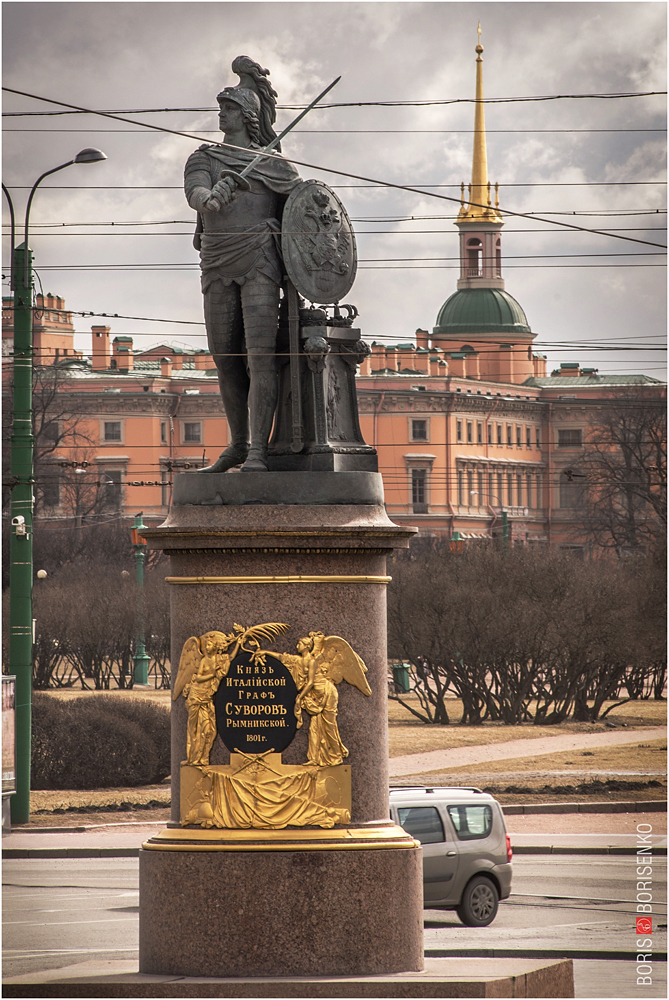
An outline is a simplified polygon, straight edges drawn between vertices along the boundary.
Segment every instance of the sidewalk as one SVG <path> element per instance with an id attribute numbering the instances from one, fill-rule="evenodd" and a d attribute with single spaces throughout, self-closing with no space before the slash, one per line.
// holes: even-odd
<path id="1" fill-rule="evenodd" d="M 422 775 L 428 772 L 508 759 L 526 758 L 577 750 L 589 750 L 662 739 L 667 731 L 662 727 L 641 729 L 629 729 L 607 733 L 572 733 L 544 738 L 514 740 L 496 743 L 431 751 L 417 754 L 409 754 L 391 758 L 389 762 L 389 774 L 391 778 L 412 775 Z"/>

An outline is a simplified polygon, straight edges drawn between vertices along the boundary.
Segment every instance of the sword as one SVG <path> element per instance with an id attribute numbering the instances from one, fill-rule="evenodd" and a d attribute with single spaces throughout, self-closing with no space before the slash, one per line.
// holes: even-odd
<path id="1" fill-rule="evenodd" d="M 240 172 L 227 168 L 221 172 L 221 179 L 228 177 L 235 181 L 243 190 L 249 190 L 250 186 L 246 178 L 254 168 L 267 154 L 272 152 L 281 141 L 321 100 L 340 80 L 340 75 L 327 87 L 276 137 Z"/>

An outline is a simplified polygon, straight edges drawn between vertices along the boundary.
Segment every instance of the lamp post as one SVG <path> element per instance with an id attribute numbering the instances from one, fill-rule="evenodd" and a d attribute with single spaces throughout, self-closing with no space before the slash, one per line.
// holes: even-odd
<path id="1" fill-rule="evenodd" d="M 88 148 L 79 152 L 74 159 L 45 172 L 35 182 L 28 198 L 25 216 L 23 244 L 12 249 L 11 283 L 13 295 L 14 345 L 13 396 L 11 454 L 10 618 L 9 658 L 10 672 L 16 676 L 16 792 L 11 801 L 12 821 L 16 824 L 29 822 L 30 812 L 31 707 L 33 627 L 32 610 L 33 567 L 32 562 L 33 482 L 32 376 L 33 372 L 32 313 L 32 254 L 29 248 L 29 223 L 31 206 L 37 188 L 45 177 L 76 163 L 90 163 L 106 159 L 106 155 L 98 149 Z M 14 212 L 9 193 L 3 184 L 13 220 Z"/>
<path id="2" fill-rule="evenodd" d="M 489 499 L 497 499 L 500 503 L 500 509 L 502 525 L 502 542 L 504 550 L 508 549 L 509 541 L 509 533 L 508 512 L 506 508 L 502 503 L 500 499 L 497 495 L 491 494 Z M 479 495 L 477 490 L 470 491 L 470 497 L 474 495 Z"/>
<path id="3" fill-rule="evenodd" d="M 143 511 L 135 516 L 135 521 L 131 531 L 132 543 L 135 550 L 136 568 L 138 622 L 134 657 L 134 684 L 148 685 L 148 669 L 150 658 L 146 653 L 145 644 L 144 621 L 143 586 L 144 579 L 143 574 L 146 547 L 147 543 L 141 534 L 141 530 L 147 527 L 143 522 Z"/>

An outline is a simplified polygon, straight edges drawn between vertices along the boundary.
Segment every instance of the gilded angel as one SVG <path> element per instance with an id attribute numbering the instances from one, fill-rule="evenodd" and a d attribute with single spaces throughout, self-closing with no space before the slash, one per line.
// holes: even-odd
<path id="1" fill-rule="evenodd" d="M 296 643 L 297 654 L 278 654 L 278 658 L 288 667 L 298 688 L 295 710 L 299 729 L 302 724 L 302 709 L 311 716 L 308 747 L 308 763 L 320 766 L 336 765 L 342 763 L 348 752 L 341 740 L 337 724 L 338 702 L 337 684 L 344 680 L 356 687 L 365 695 L 372 695 L 366 676 L 367 667 L 347 641 L 337 636 L 326 636 L 321 632 L 312 631 Z"/>
<path id="2" fill-rule="evenodd" d="M 183 692 L 188 713 L 187 732 L 187 763 L 198 766 L 207 766 L 217 731 L 215 714 L 214 697 L 221 680 L 227 673 L 231 663 L 239 649 L 242 636 L 228 635 L 218 631 L 210 631 L 199 637 L 190 637 L 183 646 L 173 694 L 173 701 Z"/>

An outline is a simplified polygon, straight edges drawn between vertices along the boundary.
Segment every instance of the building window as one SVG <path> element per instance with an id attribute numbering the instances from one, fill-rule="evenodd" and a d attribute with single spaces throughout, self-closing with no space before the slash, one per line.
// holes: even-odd
<path id="1" fill-rule="evenodd" d="M 467 422 L 467 443 L 470 444 L 473 442 L 473 430 L 471 422 Z"/>
<path id="2" fill-rule="evenodd" d="M 499 472 L 497 476 L 497 490 L 498 506 L 505 506 L 503 487 L 504 481 L 503 473 Z"/>
<path id="3" fill-rule="evenodd" d="M 166 444 L 167 442 L 167 426 L 166 422 L 161 422 L 160 427 L 160 431 L 161 443 Z"/>
<path id="4" fill-rule="evenodd" d="M 521 427 L 518 425 L 516 425 L 516 443 L 517 447 L 521 447 L 522 442 L 521 441 Z"/>
<path id="5" fill-rule="evenodd" d="M 487 429 L 487 440 L 488 444 L 492 444 L 492 425 L 488 422 Z"/>
<path id="6" fill-rule="evenodd" d="M 527 503 L 527 507 L 531 509 L 535 506 L 533 502 L 532 483 L 532 476 L 528 472 L 526 479 Z"/>
<path id="7" fill-rule="evenodd" d="M 517 506 L 524 506 L 523 501 L 523 478 L 521 474 L 517 474 Z"/>
<path id="8" fill-rule="evenodd" d="M 563 472 L 560 476 L 559 498 L 560 508 L 567 509 L 581 508 L 584 504 L 585 498 L 585 488 L 583 480 L 570 480 Z"/>
<path id="9" fill-rule="evenodd" d="M 541 447 L 541 432 L 540 427 L 537 426 L 535 429 L 536 445 L 537 449 Z"/>
<path id="10" fill-rule="evenodd" d="M 104 438 L 105 442 L 121 442 L 122 438 L 121 431 L 121 421 L 104 421 Z"/>
<path id="11" fill-rule="evenodd" d="M 580 429 L 576 430 L 572 429 L 573 430 L 558 430 L 558 447 L 563 448 L 580 448 L 582 445 L 582 432 Z"/>
<path id="12" fill-rule="evenodd" d="M 184 422 L 183 429 L 184 427 L 184 443 L 201 443 L 201 423 L 199 422 Z"/>
<path id="13" fill-rule="evenodd" d="M 481 276 L 483 273 L 482 265 L 483 255 L 483 246 L 481 240 L 476 238 L 472 238 L 467 241 L 467 276 L 472 277 Z"/>
<path id="14" fill-rule="evenodd" d="M 460 506 L 464 505 L 464 474 L 462 469 L 458 469 L 457 474 L 458 503 Z"/>
<path id="15" fill-rule="evenodd" d="M 104 507 L 118 509 L 122 503 L 122 472 L 119 470 L 105 470 L 100 474 L 101 488 L 101 500 Z"/>
<path id="16" fill-rule="evenodd" d="M 39 477 L 41 481 L 41 496 L 44 507 L 51 508 L 59 507 L 60 501 L 60 476 L 56 469 L 47 467 L 42 468 L 39 472 Z"/>
<path id="17" fill-rule="evenodd" d="M 495 255 L 496 277 L 501 277 L 502 269 L 501 241 L 499 238 L 498 238 L 495 245 Z"/>
<path id="18" fill-rule="evenodd" d="M 482 423 L 478 422 L 477 425 L 477 443 L 482 445 L 483 441 L 483 427 Z"/>
<path id="19" fill-rule="evenodd" d="M 484 483 L 484 476 L 483 472 L 478 472 L 478 504 L 479 508 L 485 504 Z"/>
<path id="20" fill-rule="evenodd" d="M 412 419 L 411 423 L 412 441 L 428 441 L 427 428 L 427 420 L 423 419 Z"/>
<path id="21" fill-rule="evenodd" d="M 510 446 L 512 445 L 512 427 L 511 425 L 507 425 L 507 445 Z"/>
<path id="22" fill-rule="evenodd" d="M 165 507 L 169 506 L 169 475 L 167 470 L 163 469 L 161 472 L 161 505 Z"/>
<path id="23" fill-rule="evenodd" d="M 414 513 L 428 513 L 427 502 L 427 470 L 423 469 L 411 469 L 412 504 Z"/>
<path id="24" fill-rule="evenodd" d="M 499 423 L 497 426 L 497 443 L 498 445 L 502 445 L 502 427 Z"/>
<path id="25" fill-rule="evenodd" d="M 528 425 L 526 428 L 526 445 L 529 449 L 531 446 L 531 429 Z"/>
<path id="26" fill-rule="evenodd" d="M 462 421 L 458 420 L 456 422 L 456 437 L 458 442 L 462 442 Z"/>
<path id="27" fill-rule="evenodd" d="M 41 439 L 54 443 L 58 442 L 61 436 L 60 422 L 54 420 L 46 423 L 44 425 L 38 432 Z"/>
<path id="28" fill-rule="evenodd" d="M 488 503 L 493 506 L 494 498 L 494 477 L 493 473 L 488 473 Z"/>
<path id="29" fill-rule="evenodd" d="M 467 476 L 467 486 L 468 494 L 466 502 L 468 506 L 474 505 L 474 476 L 472 471 L 468 469 Z"/>
<path id="30" fill-rule="evenodd" d="M 513 485 L 513 474 L 509 473 L 507 475 L 508 503 L 509 506 L 514 506 Z"/>
<path id="31" fill-rule="evenodd" d="M 536 479 L 536 508 L 540 510 L 543 506 L 543 477 L 539 474 L 537 474 Z"/>

